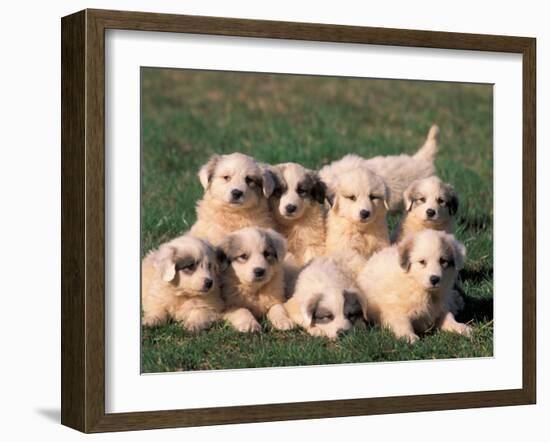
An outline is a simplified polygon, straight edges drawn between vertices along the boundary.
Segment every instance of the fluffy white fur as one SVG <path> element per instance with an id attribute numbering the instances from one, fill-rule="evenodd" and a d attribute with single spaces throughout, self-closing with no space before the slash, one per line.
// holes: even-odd
<path id="1" fill-rule="evenodd" d="M 286 252 L 286 241 L 280 234 L 271 229 L 249 228 L 244 228 L 227 236 L 220 245 L 220 249 L 223 253 L 229 265 L 227 269 L 223 274 L 222 295 L 226 305 L 224 317 L 236 330 L 243 332 L 251 332 L 260 331 L 261 327 L 257 320 L 265 315 L 275 329 L 286 330 L 294 326 L 283 307 L 285 300 L 285 277 L 283 263 Z"/>
<path id="2" fill-rule="evenodd" d="M 451 235 L 441 231 L 425 230 L 413 236 L 405 238 L 401 243 L 385 249 L 371 257 L 357 279 L 361 292 L 365 297 L 363 304 L 368 305 L 368 319 L 376 323 L 389 328 L 399 338 L 405 338 L 412 343 L 418 339 L 417 332 L 424 332 L 434 327 L 442 330 L 466 335 L 470 335 L 470 327 L 456 321 L 453 314 L 448 310 L 446 297 L 454 282 L 465 258 L 465 247 Z"/>
<path id="3" fill-rule="evenodd" d="M 276 229 L 287 239 L 288 251 L 294 256 L 296 264 L 301 265 L 307 263 L 312 257 L 323 255 L 325 246 L 325 225 L 326 211 L 324 206 L 325 194 L 325 185 L 321 180 L 316 172 L 307 169 L 297 163 L 285 163 L 269 167 L 274 177 L 275 185 L 273 193 L 269 199 L 269 204 L 272 215 L 277 224 Z"/>
<path id="4" fill-rule="evenodd" d="M 323 336 L 333 340 L 352 327 L 351 318 L 361 314 L 362 310 L 359 300 L 365 298 L 357 294 L 359 290 L 349 270 L 342 266 L 343 260 L 332 257 L 318 257 L 313 259 L 303 268 L 298 277 L 293 295 L 285 304 L 285 308 L 293 321 L 313 336 Z"/>
<path id="5" fill-rule="evenodd" d="M 199 170 L 199 179 L 205 191 L 203 197 L 197 204 L 197 222 L 192 226 L 191 233 L 195 236 L 204 238 L 217 246 L 227 234 L 245 227 L 256 226 L 266 228 L 274 228 L 275 224 L 272 218 L 268 207 L 267 198 L 273 192 L 274 184 L 271 174 L 264 169 L 251 157 L 238 153 L 226 155 L 213 155 L 208 162 Z"/>
<path id="6" fill-rule="evenodd" d="M 220 294 L 219 264 L 213 249 L 207 242 L 188 235 L 184 235 L 164 244 L 157 250 L 150 252 L 142 261 L 142 303 L 143 313 L 142 324 L 148 326 L 155 326 L 164 322 L 170 317 L 182 323 L 185 328 L 191 331 L 201 330 L 207 328 L 215 321 L 221 318 L 221 314 L 224 306 Z"/>
<path id="7" fill-rule="evenodd" d="M 353 251 L 367 258 L 377 251 L 389 245 L 389 238 L 388 227 L 386 218 L 389 195 L 387 187 L 381 178 L 366 168 L 357 167 L 349 170 L 343 170 L 342 163 L 325 166 L 319 173 L 321 177 L 327 184 L 327 193 L 332 206 L 328 213 L 326 225 L 326 237 L 325 250 L 326 254 L 343 251 Z"/>

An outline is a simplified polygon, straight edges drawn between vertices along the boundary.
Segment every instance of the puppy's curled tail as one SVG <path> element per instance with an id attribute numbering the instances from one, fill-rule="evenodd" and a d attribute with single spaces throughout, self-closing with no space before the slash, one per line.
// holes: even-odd
<path id="1" fill-rule="evenodd" d="M 426 140 L 424 144 L 418 151 L 414 156 L 415 159 L 433 162 L 435 156 L 438 150 L 439 143 L 439 139 L 440 131 L 438 126 L 434 124 L 431 127 L 428 133 Z"/>

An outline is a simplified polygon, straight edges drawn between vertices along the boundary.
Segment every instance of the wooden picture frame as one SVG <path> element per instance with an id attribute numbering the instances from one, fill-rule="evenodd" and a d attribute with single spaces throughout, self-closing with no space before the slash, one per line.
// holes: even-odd
<path id="1" fill-rule="evenodd" d="M 536 42 L 534 38 L 315 24 L 98 10 L 86 10 L 62 18 L 62 401 L 61 420 L 63 424 L 84 432 L 96 432 L 316 418 L 528 404 L 536 403 L 536 317 L 535 301 L 536 283 L 536 69 Z M 107 414 L 105 408 L 105 186 L 105 29 L 152 31 L 315 41 L 516 53 L 522 55 L 523 71 L 523 384 L 520 389 L 276 404 Z"/>

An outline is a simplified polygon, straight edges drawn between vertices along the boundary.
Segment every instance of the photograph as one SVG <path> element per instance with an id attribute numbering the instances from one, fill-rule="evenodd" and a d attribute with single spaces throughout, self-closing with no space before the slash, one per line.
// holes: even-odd
<path id="1" fill-rule="evenodd" d="M 141 369 L 143 373 L 383 362 L 486 357 L 493 356 L 493 85 L 485 84 L 141 67 Z"/>

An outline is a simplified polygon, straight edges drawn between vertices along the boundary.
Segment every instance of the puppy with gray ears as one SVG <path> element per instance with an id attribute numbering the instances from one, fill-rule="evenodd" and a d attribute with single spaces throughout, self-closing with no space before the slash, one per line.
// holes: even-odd
<path id="1" fill-rule="evenodd" d="M 197 204 L 197 222 L 192 226 L 191 233 L 195 236 L 204 238 L 217 246 L 227 234 L 245 227 L 255 226 L 272 229 L 275 225 L 268 208 L 267 197 L 272 194 L 274 186 L 272 175 L 259 165 L 256 160 L 249 156 L 239 153 L 234 153 L 227 155 L 213 155 L 205 165 L 201 167 L 198 176 L 205 191 L 203 197 Z"/>
<path id="2" fill-rule="evenodd" d="M 399 338 L 405 338 L 413 344 L 418 338 L 417 332 L 424 332 L 434 327 L 441 330 L 469 336 L 471 332 L 470 327 L 456 321 L 454 316 L 448 309 L 446 300 L 465 258 L 465 247 L 451 235 L 444 232 L 432 230 L 423 230 L 417 234 L 407 237 L 399 243 L 381 251 L 370 258 L 358 277 L 358 284 L 365 297 L 364 302 L 368 307 L 368 319 L 382 326 L 387 327 Z"/>
<path id="3" fill-rule="evenodd" d="M 415 181 L 410 185 L 404 193 L 405 211 L 404 217 L 393 236 L 394 241 L 399 241 L 405 237 L 425 229 L 432 229 L 452 233 L 454 219 L 458 209 L 459 202 L 457 194 L 452 185 L 445 183 L 435 175 L 427 178 Z"/>
<path id="4" fill-rule="evenodd" d="M 188 331 L 196 331 L 208 328 L 215 321 L 220 319 L 224 306 L 220 293 L 220 269 L 214 249 L 207 242 L 189 235 L 184 235 L 161 245 L 158 249 L 151 252 L 142 260 L 142 303 L 143 313 L 142 324 L 146 326 L 156 326 L 166 321 L 169 317 L 181 322 Z"/>
<path id="5" fill-rule="evenodd" d="M 285 304 L 285 308 L 294 322 L 303 328 L 312 336 L 322 336 L 331 339 L 335 339 L 343 333 L 352 327 L 352 320 L 364 310 L 366 314 L 366 305 L 362 308 L 359 301 L 365 297 L 358 294 L 359 290 L 350 274 L 342 268 L 338 260 L 331 257 L 315 257 L 303 268 L 298 277 L 293 295 Z"/>
<path id="6" fill-rule="evenodd" d="M 323 255 L 325 246 L 325 225 L 326 211 L 324 206 L 326 187 L 316 172 L 295 163 L 285 163 L 269 167 L 275 182 L 274 190 L 268 201 L 272 215 L 277 224 L 277 230 L 287 239 L 288 250 L 294 257 L 296 264 L 303 265 L 313 257 Z"/>
<path id="7" fill-rule="evenodd" d="M 227 236 L 222 242 L 219 247 L 221 259 L 227 261 L 228 267 L 223 274 L 222 295 L 226 305 L 224 317 L 235 329 L 241 332 L 251 332 L 260 331 L 261 327 L 257 320 L 265 315 L 276 330 L 287 330 L 293 328 L 294 324 L 288 316 L 283 306 L 285 299 L 285 276 L 283 262 L 286 252 L 286 241 L 280 234 L 271 229 L 264 229 L 253 227 L 239 230 Z"/>
<path id="8" fill-rule="evenodd" d="M 332 206 L 328 213 L 326 225 L 326 235 L 325 254 L 342 251 L 353 251 L 365 258 L 369 258 L 372 254 L 390 244 L 388 228 L 386 217 L 389 192 L 384 180 L 366 168 L 356 168 L 344 171 L 340 168 L 330 165 L 322 168 L 319 174 L 328 187 L 328 198 Z"/>

